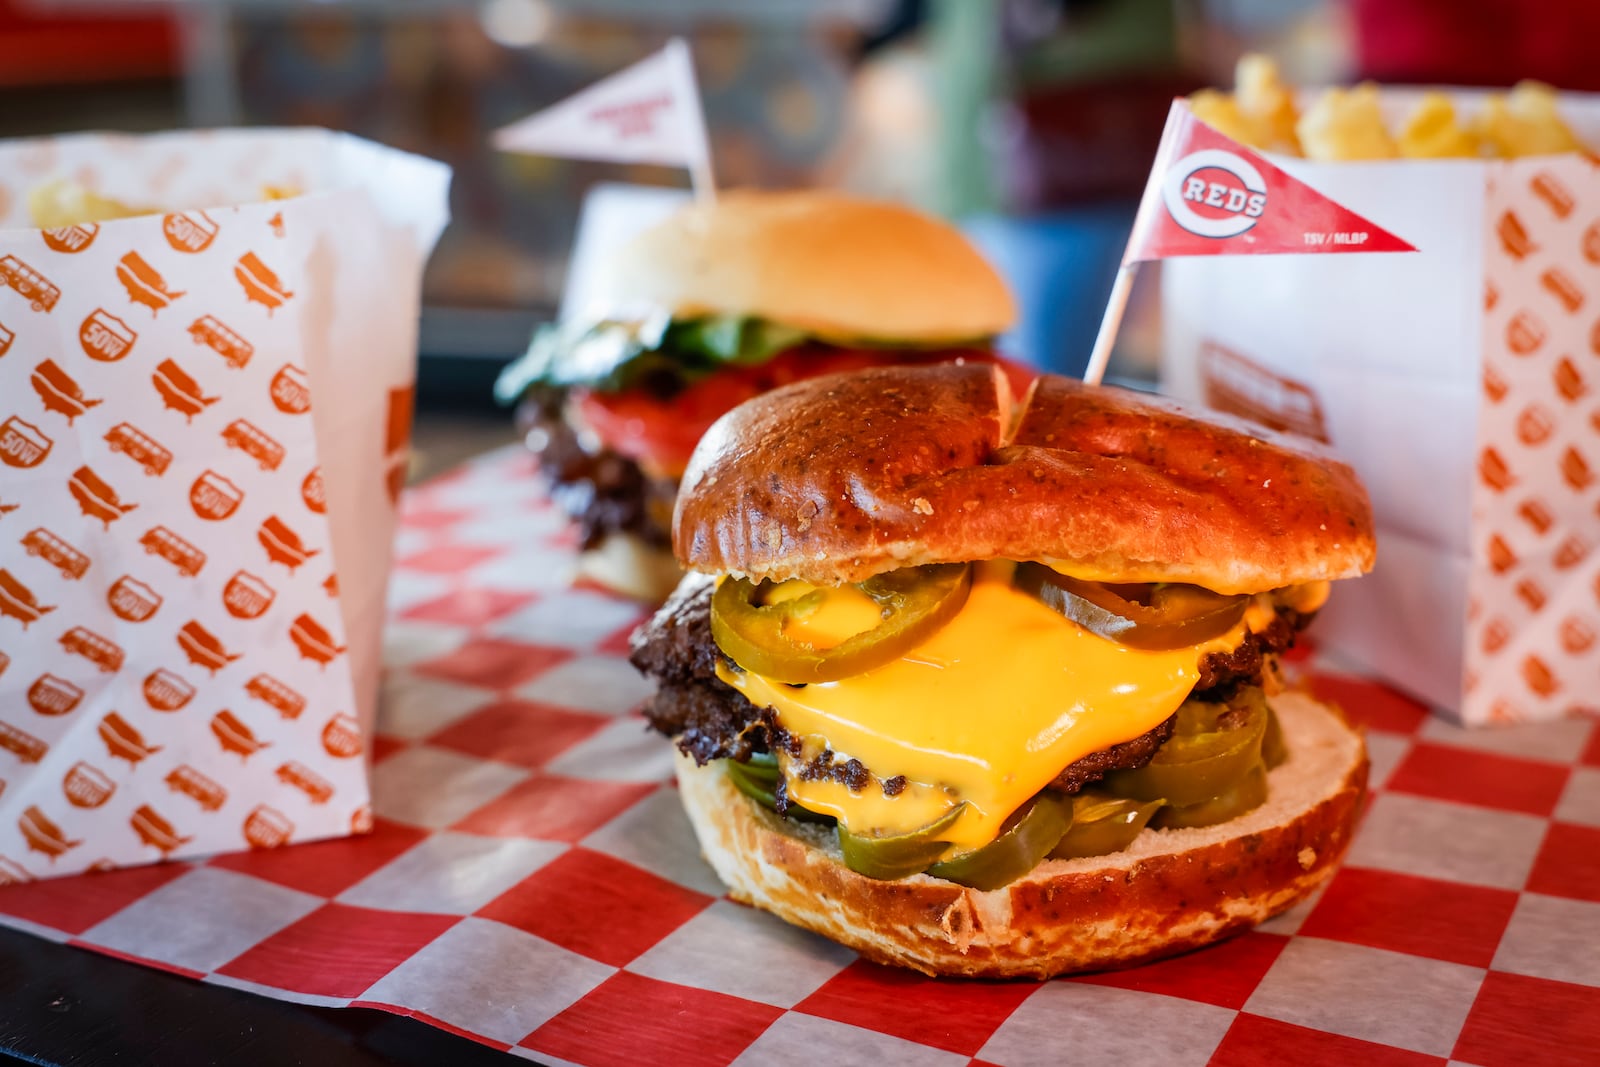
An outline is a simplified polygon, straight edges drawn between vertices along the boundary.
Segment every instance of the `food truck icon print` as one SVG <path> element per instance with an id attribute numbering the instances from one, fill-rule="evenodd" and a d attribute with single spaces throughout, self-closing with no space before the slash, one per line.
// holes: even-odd
<path id="1" fill-rule="evenodd" d="M 173 824 L 155 812 L 151 806 L 147 804 L 137 808 L 130 819 L 130 825 L 143 843 L 160 851 L 164 859 L 190 841 L 193 837 L 180 835 Z"/>
<path id="2" fill-rule="evenodd" d="M 283 783 L 299 790 L 305 794 L 313 805 L 324 804 L 334 796 L 335 790 L 333 784 L 298 761 L 289 761 L 277 768 L 275 775 Z"/>
<path id="3" fill-rule="evenodd" d="M 192 508 L 199 518 L 214 522 L 222 521 L 232 516 L 244 498 L 244 492 L 231 481 L 212 470 L 207 470 L 198 477 L 191 487 L 189 497 Z"/>
<path id="4" fill-rule="evenodd" d="M 215 396 L 207 397 L 198 383 L 172 360 L 168 359 L 161 362 L 151 376 L 151 380 L 167 409 L 177 411 L 185 416 L 186 422 L 192 422 L 192 418 L 220 399 Z"/>
<path id="5" fill-rule="evenodd" d="M 329 720 L 320 735 L 325 751 L 334 758 L 352 758 L 361 754 L 364 748 L 359 726 L 355 718 L 348 714 L 338 713 Z"/>
<path id="6" fill-rule="evenodd" d="M 220 355 L 231 368 L 242 369 L 247 365 L 254 353 L 254 347 L 236 332 L 211 315 L 205 315 L 198 318 L 189 326 L 188 331 L 197 344 L 204 344 Z"/>
<path id="7" fill-rule="evenodd" d="M 79 334 L 80 346 L 88 358 L 96 361 L 110 363 L 119 361 L 129 354 L 138 335 L 121 319 L 102 308 L 94 310 L 80 325 Z"/>
<path id="8" fill-rule="evenodd" d="M 269 315 L 294 295 L 292 291 L 286 289 L 278 276 L 265 265 L 254 252 L 246 252 L 237 262 L 234 268 L 234 276 L 242 286 L 246 299 L 251 302 L 260 303 L 267 311 Z"/>
<path id="9" fill-rule="evenodd" d="M 310 511 L 316 514 L 324 514 L 326 509 L 325 487 L 319 466 L 308 473 L 302 482 L 301 489 L 302 500 Z"/>
<path id="10" fill-rule="evenodd" d="M 330 633 L 307 614 L 301 614 L 291 624 L 289 635 L 302 657 L 316 662 L 322 667 L 347 650 L 344 646 L 337 645 Z"/>
<path id="11" fill-rule="evenodd" d="M 47 856 L 52 863 L 63 854 L 82 844 L 82 839 L 70 839 L 58 825 L 51 820 L 36 806 L 28 806 L 19 818 L 18 828 L 30 851 L 37 851 Z"/>
<path id="12" fill-rule="evenodd" d="M 111 523 L 137 508 L 138 504 L 124 504 L 115 490 L 85 464 L 79 467 L 69 478 L 68 489 L 84 515 L 101 520 L 108 531 Z"/>
<path id="13" fill-rule="evenodd" d="M 0 461 L 13 468 L 28 469 L 36 467 L 48 457 L 54 442 L 42 433 L 40 429 L 13 414 L 0 426 Z"/>
<path id="14" fill-rule="evenodd" d="M 55 605 L 40 605 L 35 593 L 7 570 L 0 567 L 0 616 L 9 617 L 20 622 L 24 630 L 43 616 L 57 610 Z"/>
<path id="15" fill-rule="evenodd" d="M 178 644 L 191 662 L 210 671 L 213 676 L 224 667 L 241 658 L 241 654 L 229 653 L 219 639 L 208 631 L 197 621 L 192 620 L 181 627 L 177 637 Z"/>
<path id="16" fill-rule="evenodd" d="M 266 674 L 258 674 L 249 680 L 244 687 L 247 695 L 266 704 L 276 710 L 284 720 L 296 720 L 306 707 L 305 698 L 278 680 Z"/>
<path id="17" fill-rule="evenodd" d="M 67 799 L 73 806 L 86 809 L 95 809 L 104 805 L 116 791 L 116 784 L 105 773 L 83 761 L 77 761 L 63 778 L 63 791 Z"/>
<path id="18" fill-rule="evenodd" d="M 105 434 L 104 439 L 112 452 L 126 455 L 140 465 L 147 476 L 159 476 L 165 474 L 174 457 L 171 452 L 152 438 L 127 422 L 120 422 Z"/>
<path id="19" fill-rule="evenodd" d="M 9 666 L 11 661 L 9 656 L 5 652 L 0 652 L 0 675 L 4 675 L 5 671 Z"/>
<path id="20" fill-rule="evenodd" d="M 213 242 L 218 232 L 218 225 L 203 211 L 187 211 L 179 213 L 170 213 L 164 216 L 162 225 L 163 233 L 170 247 L 181 253 L 194 254 L 205 251 Z"/>
<path id="21" fill-rule="evenodd" d="M 269 393 L 275 407 L 284 414 L 297 415 L 307 413 L 311 407 L 309 384 L 304 370 L 291 364 L 286 364 L 274 374 L 269 387 Z"/>
<path id="22" fill-rule="evenodd" d="M 124 650 L 115 643 L 84 627 L 78 626 L 70 629 L 58 641 L 68 653 L 80 655 L 94 665 L 103 673 L 114 673 L 120 670 L 124 662 Z"/>
<path id="23" fill-rule="evenodd" d="M 11 254 L 0 258 L 0 284 L 7 285 L 29 302 L 32 311 L 50 313 L 58 303 L 61 293 L 60 289 L 32 267 Z"/>
<path id="24" fill-rule="evenodd" d="M 258 531 L 258 539 L 271 562 L 282 564 L 293 574 L 298 567 L 314 556 L 318 555 L 320 550 L 307 548 L 299 536 L 275 515 L 264 520 Z"/>
<path id="25" fill-rule="evenodd" d="M 116 711 L 107 714 L 101 721 L 98 727 L 99 736 L 105 744 L 109 755 L 114 758 L 126 760 L 134 770 L 139 763 L 161 751 L 163 746 L 147 744 L 139 731 L 126 722 Z"/>
<path id="26" fill-rule="evenodd" d="M 239 449 L 254 458 L 263 471 L 277 470 L 286 454 L 282 445 L 245 419 L 238 419 L 228 425 L 222 432 L 222 437 L 229 448 Z"/>
<path id="27" fill-rule="evenodd" d="M 212 812 L 219 810 L 226 801 L 227 791 L 212 779 L 187 764 L 181 764 L 169 773 L 164 780 L 171 790 L 188 796 L 197 802 L 202 810 Z"/>
<path id="28" fill-rule="evenodd" d="M 176 674 L 164 668 L 158 668 L 146 677 L 142 687 L 147 704 L 155 711 L 167 713 L 176 712 L 188 704 L 196 692 L 193 686 Z"/>
<path id="29" fill-rule="evenodd" d="M 226 709 L 217 713 L 210 722 L 210 728 L 224 751 L 234 753 L 240 756 L 242 761 L 248 761 L 249 757 L 263 749 L 271 746 L 271 742 L 262 741 L 256 738 L 252 730 L 233 713 Z"/>
<path id="30" fill-rule="evenodd" d="M 107 592 L 107 605 L 117 617 L 128 622 L 138 623 L 146 621 L 156 614 L 163 602 L 163 598 L 152 588 L 128 575 L 123 575 L 114 582 Z"/>
<path id="31" fill-rule="evenodd" d="M 33 877 L 24 867 L 7 857 L 0 855 L 0 887 L 26 884 L 35 881 Z"/>
<path id="32" fill-rule="evenodd" d="M 76 708 L 84 697 L 84 691 L 73 683 L 47 672 L 34 681 L 28 690 L 27 699 L 31 708 L 38 714 L 55 717 L 68 714 Z"/>
<path id="33" fill-rule="evenodd" d="M 241 828 L 244 839 L 252 848 L 265 849 L 277 848 L 288 842 L 293 834 L 294 826 L 284 814 L 266 805 L 258 805 L 245 819 Z"/>
<path id="34" fill-rule="evenodd" d="M 47 754 L 49 746 L 43 741 L 10 723 L 0 720 L 0 748 L 10 752 L 25 764 L 36 764 Z"/>
<path id="35" fill-rule="evenodd" d="M 99 232 L 99 224 L 92 222 L 81 222 L 62 227 L 41 230 L 41 236 L 47 247 L 54 251 L 66 254 L 75 254 L 87 250 L 92 244 Z"/>
<path id="36" fill-rule="evenodd" d="M 275 598 L 275 591 L 260 578 L 241 569 L 233 575 L 225 586 L 222 595 L 224 606 L 230 615 L 236 618 L 249 620 L 258 618 L 270 608 Z"/>
<path id="37" fill-rule="evenodd" d="M 156 555 L 172 564 L 182 576 L 193 578 L 198 575 L 203 568 L 207 558 L 203 552 L 167 528 L 159 525 L 148 530 L 139 540 L 147 554 Z"/>
<path id="38" fill-rule="evenodd" d="M 102 403 L 102 399 L 85 397 L 81 386 L 52 360 L 46 359 L 36 366 L 30 376 L 30 383 L 47 411 L 65 416 L 70 427 L 76 418 Z"/>
<path id="39" fill-rule="evenodd" d="M 89 557 L 50 531 L 41 527 L 29 531 L 19 541 L 29 556 L 39 558 L 52 565 L 68 580 L 81 580 L 92 564 Z"/>
<path id="40" fill-rule="evenodd" d="M 11 347 L 15 339 L 15 332 L 9 329 L 2 323 L 0 323 L 0 357 L 4 357 Z"/>
<path id="41" fill-rule="evenodd" d="M 152 312 L 153 317 L 176 300 L 186 295 L 184 291 L 171 291 L 162 275 L 135 251 L 131 251 L 120 259 L 116 268 L 117 277 L 127 291 L 130 301 L 148 307 Z"/>

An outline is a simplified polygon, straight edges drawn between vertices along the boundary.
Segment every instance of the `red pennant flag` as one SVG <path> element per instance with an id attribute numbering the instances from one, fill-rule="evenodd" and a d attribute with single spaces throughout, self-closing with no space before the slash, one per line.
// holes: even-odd
<path id="1" fill-rule="evenodd" d="M 1414 246 L 1332 200 L 1196 118 L 1182 99 L 1174 102 L 1122 263 L 1182 256 L 1295 253 L 1413 252 Z"/>

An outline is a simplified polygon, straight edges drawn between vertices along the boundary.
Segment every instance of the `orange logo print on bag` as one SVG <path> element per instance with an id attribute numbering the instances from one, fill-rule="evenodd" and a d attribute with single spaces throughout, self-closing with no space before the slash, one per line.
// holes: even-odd
<path id="1" fill-rule="evenodd" d="M 388 462 L 385 486 L 392 506 L 397 504 L 408 474 L 408 455 L 415 398 L 415 385 L 389 389 L 389 397 L 385 451 Z"/>
<path id="2" fill-rule="evenodd" d="M 203 210 L 166 214 L 163 219 L 163 232 L 169 245 L 176 251 L 191 254 L 205 251 L 212 243 L 218 232 L 218 226 Z"/>
<path id="3" fill-rule="evenodd" d="M 278 442 L 244 419 L 238 419 L 228 425 L 222 432 L 222 437 L 229 448 L 239 449 L 254 458 L 263 471 L 276 470 L 284 458 L 285 450 Z"/>
<path id="4" fill-rule="evenodd" d="M 163 668 L 153 671 L 143 682 L 143 691 L 147 704 L 155 711 L 167 713 L 175 712 L 186 706 L 195 694 L 195 689 L 181 677 Z"/>
<path id="5" fill-rule="evenodd" d="M 225 608 L 233 617 L 247 620 L 258 618 L 269 609 L 275 597 L 275 591 L 260 578 L 240 570 L 230 578 L 223 591 L 223 600 Z"/>
<path id="6" fill-rule="evenodd" d="M 294 830 L 292 822 L 282 813 L 266 805 L 258 805 L 245 819 L 241 828 L 244 839 L 252 848 L 263 849 L 276 848 L 288 842 Z"/>
<path id="7" fill-rule="evenodd" d="M 52 862 L 66 852 L 82 844 L 82 839 L 73 840 L 68 838 L 59 826 L 45 816 L 37 806 L 29 806 L 18 819 L 18 827 L 30 850 L 39 852 L 47 856 Z"/>
<path id="8" fill-rule="evenodd" d="M 1529 446 L 1534 446 L 1542 443 L 1549 438 L 1554 429 L 1554 420 L 1540 405 L 1534 404 L 1523 409 L 1517 420 L 1517 436 L 1522 443 Z"/>
<path id="9" fill-rule="evenodd" d="M 103 806 L 115 792 L 115 783 L 103 772 L 83 761 L 77 761 L 63 778 L 63 792 L 70 803 L 78 808 L 93 809 Z"/>
<path id="10" fill-rule="evenodd" d="M 1544 201 L 1558 218 L 1566 218 L 1572 211 L 1575 203 L 1571 193 L 1561 182 L 1548 172 L 1539 172 L 1529 183 L 1530 189 Z"/>
<path id="11" fill-rule="evenodd" d="M 146 621 L 155 615 L 164 599 L 152 588 L 128 575 L 123 575 L 107 591 L 107 603 L 113 613 L 125 621 L 137 623 Z"/>
<path id="12" fill-rule="evenodd" d="M 9 617 L 20 622 L 24 630 L 43 616 L 56 610 L 56 605 L 40 605 L 35 593 L 4 568 L 0 568 L 0 616 Z"/>
<path id="13" fill-rule="evenodd" d="M 275 375 L 270 384 L 270 396 L 276 408 L 283 413 L 296 415 L 308 412 L 311 406 L 309 387 L 305 372 L 300 368 L 291 364 L 285 364 Z"/>
<path id="14" fill-rule="evenodd" d="M 1544 503 L 1536 499 L 1530 499 L 1521 506 L 1518 513 L 1536 532 L 1542 535 L 1548 532 L 1553 523 L 1553 519 Z"/>
<path id="15" fill-rule="evenodd" d="M 358 722 L 351 716 L 342 712 L 332 717 L 324 727 L 321 736 L 324 749 L 331 756 L 338 758 L 352 758 L 361 754 L 364 748 Z"/>
<path id="16" fill-rule="evenodd" d="M 1485 365 L 1483 373 L 1483 386 L 1485 393 L 1491 402 L 1498 403 L 1503 400 L 1509 391 L 1509 387 L 1505 380 L 1493 366 Z"/>
<path id="17" fill-rule="evenodd" d="M 306 707 L 306 699 L 279 681 L 266 674 L 258 674 L 249 680 L 244 687 L 247 695 L 266 704 L 276 710 L 284 720 L 296 720 Z"/>
<path id="18" fill-rule="evenodd" d="M 160 816 L 150 805 L 140 805 L 130 818 L 130 825 L 143 843 L 160 851 L 164 858 L 191 841 L 193 837 L 181 836 L 171 822 Z"/>
<path id="19" fill-rule="evenodd" d="M 1577 491 L 1585 491 L 1594 481 L 1594 476 L 1585 458 L 1574 448 L 1569 446 L 1563 454 L 1561 462 L 1561 472 L 1568 486 Z"/>
<path id="20" fill-rule="evenodd" d="M 169 773 L 164 780 L 171 790 L 188 796 L 199 804 L 202 810 L 212 812 L 219 810 L 226 801 L 227 793 L 225 789 L 213 780 L 187 764 L 182 764 Z"/>
<path id="21" fill-rule="evenodd" d="M 46 672 L 33 682 L 27 693 L 27 700 L 34 711 L 44 716 L 62 716 L 76 709 L 84 695 L 83 690 L 66 680 Z"/>
<path id="22" fill-rule="evenodd" d="M 1484 449 L 1480 456 L 1479 471 L 1481 480 L 1492 489 L 1503 491 L 1513 485 L 1516 481 L 1505 461 L 1492 445 Z"/>
<path id="23" fill-rule="evenodd" d="M 147 554 L 155 555 L 172 564 L 183 577 L 195 578 L 202 570 L 207 559 L 206 554 L 164 526 L 157 526 L 148 530 L 139 540 Z"/>
<path id="24" fill-rule="evenodd" d="M 324 804 L 335 795 L 335 789 L 331 783 L 298 761 L 289 761 L 280 766 L 275 773 L 277 778 L 285 784 L 300 790 L 316 805 Z"/>
<path id="25" fill-rule="evenodd" d="M 242 761 L 247 761 L 250 756 L 263 749 L 271 746 L 271 742 L 264 742 L 257 739 L 252 730 L 230 711 L 225 709 L 217 713 L 212 719 L 210 725 L 211 730 L 224 751 L 235 753 L 241 756 Z"/>
<path id="26" fill-rule="evenodd" d="M 54 442 L 42 433 L 39 428 L 13 415 L 0 425 L 0 461 L 13 468 L 30 469 L 36 467 L 48 457 Z"/>
<path id="27" fill-rule="evenodd" d="M 100 362 L 111 363 L 119 361 L 129 354 L 138 336 L 124 321 L 103 309 L 95 309 L 80 325 L 79 334 L 80 346 L 88 358 Z"/>
<path id="28" fill-rule="evenodd" d="M 35 880 L 27 870 L 15 862 L 0 854 L 0 887 L 14 885 L 20 885 L 30 883 Z"/>
<path id="29" fill-rule="evenodd" d="M 79 626 L 69 629 L 58 641 L 68 653 L 80 655 L 94 665 L 103 673 L 114 673 L 120 670 L 124 662 L 125 655 L 121 647 L 87 628 Z"/>
<path id="30" fill-rule="evenodd" d="M 254 252 L 246 252 L 238 261 L 234 269 L 234 275 L 241 285 L 248 301 L 261 304 L 270 314 L 294 295 L 292 291 L 287 290 L 278 276 L 265 265 Z"/>
<path id="31" fill-rule="evenodd" d="M 159 476 L 165 473 L 171 463 L 173 457 L 171 452 L 152 438 L 129 423 L 123 422 L 114 426 L 104 437 L 112 452 L 126 455 L 140 465 L 147 476 Z"/>
<path id="32" fill-rule="evenodd" d="M 171 291 L 162 275 L 135 251 L 130 251 L 117 263 L 116 274 L 126 291 L 131 302 L 143 305 L 151 309 L 153 317 L 176 300 L 186 295 L 184 291 Z"/>
<path id="33" fill-rule="evenodd" d="M 1578 655 L 1587 651 L 1595 646 L 1596 636 L 1594 629 L 1585 621 L 1576 617 L 1568 617 L 1563 621 L 1560 631 L 1562 646 L 1569 654 Z"/>
<path id="34" fill-rule="evenodd" d="M 151 376 L 151 380 L 162 399 L 165 407 L 183 414 L 188 422 L 207 407 L 217 402 L 221 397 L 206 397 L 198 383 L 169 358 L 161 362 Z"/>
<path id="35" fill-rule="evenodd" d="M 9 751 L 25 764 L 37 764 L 47 753 L 49 747 L 46 743 L 8 722 L 0 721 L 0 748 Z"/>
<path id="36" fill-rule="evenodd" d="M 191 487 L 189 497 L 193 510 L 199 518 L 209 521 L 222 521 L 232 516 L 244 498 L 243 491 L 227 479 L 211 470 L 207 470 L 198 477 Z"/>
<path id="37" fill-rule="evenodd" d="M 104 401 L 85 398 L 82 388 L 53 361 L 46 358 L 30 374 L 30 382 L 46 410 L 65 416 L 70 427 L 75 419 Z"/>
<path id="38" fill-rule="evenodd" d="M 1486 280 L 1484 294 L 1484 307 L 1486 311 L 1494 309 L 1498 303 L 1499 297 L 1499 291 L 1492 281 Z"/>
<path id="39" fill-rule="evenodd" d="M 0 322 L 0 357 L 4 357 L 11 347 L 15 339 L 15 333 L 6 327 Z"/>
<path id="40" fill-rule="evenodd" d="M 345 646 L 337 645 L 328 631 L 305 613 L 294 619 L 288 634 L 303 658 L 315 661 L 321 666 L 325 666 L 339 655 L 346 651 Z"/>
<path id="41" fill-rule="evenodd" d="M 1578 534 L 1570 534 L 1557 549 L 1554 555 L 1553 562 L 1558 569 L 1564 570 L 1569 569 L 1579 563 L 1588 555 L 1589 546 Z"/>
<path id="42" fill-rule="evenodd" d="M 0 257 L 0 285 L 8 285 L 30 303 L 31 311 L 50 313 L 58 302 L 62 291 L 57 286 L 29 265 L 12 255 Z"/>
<path id="43" fill-rule="evenodd" d="M 337 574 L 331 572 L 321 585 L 329 597 L 333 598 L 337 598 L 339 594 L 339 584 Z"/>
<path id="44" fill-rule="evenodd" d="M 1541 586 L 1531 578 L 1525 578 L 1515 586 L 1515 592 L 1532 613 L 1537 614 L 1545 605 L 1547 598 Z"/>
<path id="45" fill-rule="evenodd" d="M 1561 689 L 1559 681 L 1544 661 L 1535 655 L 1530 655 L 1524 659 L 1522 667 L 1523 678 L 1529 690 L 1542 697 L 1550 697 Z"/>
<path id="46" fill-rule="evenodd" d="M 190 621 L 181 627 L 177 636 L 178 643 L 192 664 L 208 669 L 214 677 L 218 670 L 241 658 L 241 654 L 229 653 L 219 639 L 208 631 L 197 621 Z"/>
<path id="47" fill-rule="evenodd" d="M 40 558 L 55 567 L 67 580 L 80 580 L 91 566 L 90 558 L 56 535 L 44 528 L 35 528 L 21 538 L 20 543 L 26 550 L 29 556 Z"/>
<path id="48" fill-rule="evenodd" d="M 1558 393 L 1567 401 L 1574 402 L 1587 393 L 1588 389 L 1580 372 L 1570 356 L 1563 356 L 1557 363 L 1553 378 Z"/>
<path id="49" fill-rule="evenodd" d="M 302 499 L 308 509 L 317 514 L 324 514 L 326 505 L 325 498 L 325 488 L 320 467 L 313 469 L 304 479 L 301 486 Z"/>
<path id="50" fill-rule="evenodd" d="M 78 468 L 69 479 L 68 486 L 70 493 L 77 502 L 83 514 L 101 520 L 108 531 L 112 522 L 137 508 L 138 504 L 122 504 L 119 495 L 86 465 Z"/>
<path id="51" fill-rule="evenodd" d="M 207 346 L 221 356 L 231 368 L 240 369 L 246 366 L 253 355 L 254 347 L 237 333 L 210 315 L 204 315 L 194 321 L 188 329 L 195 342 Z"/>
<path id="52" fill-rule="evenodd" d="M 1506 254 L 1520 261 L 1536 249 L 1521 222 L 1512 211 L 1508 210 L 1501 215 L 1496 230 Z"/>
<path id="53" fill-rule="evenodd" d="M 131 768 L 162 750 L 162 746 L 148 746 L 141 734 L 121 717 L 116 711 L 107 714 L 99 723 L 98 732 L 111 757 L 127 761 Z"/>
<path id="54" fill-rule="evenodd" d="M 1488 654 L 1497 653 L 1508 642 L 1511 635 L 1509 626 L 1503 619 L 1495 618 L 1486 625 L 1483 632 L 1482 641 L 1483 651 Z"/>
<path id="55" fill-rule="evenodd" d="M 0 675 L 3 675 L 10 664 L 10 658 L 5 652 L 0 652 Z"/>
<path id="56" fill-rule="evenodd" d="M 1518 559 L 1504 539 L 1498 534 L 1492 534 L 1488 543 L 1488 557 L 1491 568 L 1495 574 L 1504 574 L 1517 564 Z"/>
<path id="57" fill-rule="evenodd" d="M 99 231 L 98 223 L 84 222 L 57 228 L 42 230 L 41 236 L 47 247 L 54 251 L 67 254 L 75 254 L 86 250 L 91 246 Z"/>
<path id="58" fill-rule="evenodd" d="M 1546 330 L 1542 322 L 1526 310 L 1518 312 L 1509 322 L 1506 331 L 1506 342 L 1511 351 L 1518 355 L 1529 355 L 1536 351 L 1543 343 L 1546 337 Z"/>
<path id="59" fill-rule="evenodd" d="M 1558 268 L 1549 268 L 1540 277 L 1540 284 L 1557 298 L 1569 313 L 1576 313 L 1581 307 L 1584 301 L 1584 294 L 1570 277 Z"/>
<path id="60" fill-rule="evenodd" d="M 320 550 L 307 548 L 298 535 L 276 516 L 271 516 L 263 522 L 258 531 L 258 539 L 271 562 L 285 565 L 292 574 L 309 559 L 318 554 Z"/>
<path id="61" fill-rule="evenodd" d="M 283 214 L 280 210 L 268 220 L 268 224 L 274 236 L 280 238 L 285 237 L 285 230 Z"/>
<path id="62" fill-rule="evenodd" d="M 361 805 L 352 812 L 350 822 L 351 834 L 360 835 L 371 833 L 374 825 L 372 809 L 367 805 Z"/>

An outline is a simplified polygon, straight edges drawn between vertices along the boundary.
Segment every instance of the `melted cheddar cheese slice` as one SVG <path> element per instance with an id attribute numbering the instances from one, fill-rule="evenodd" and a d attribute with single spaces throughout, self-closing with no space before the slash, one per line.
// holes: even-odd
<path id="1" fill-rule="evenodd" d="M 834 816 L 854 831 L 908 832 L 929 824 L 960 800 L 969 806 L 948 835 L 956 851 L 978 847 L 996 838 L 1005 820 L 1069 764 L 1091 753 L 1139 736 L 1171 716 L 1197 683 L 1199 662 L 1210 651 L 1229 651 L 1243 641 L 1248 623 L 1206 643 L 1157 653 L 1128 648 L 1086 630 L 1010 585 L 1010 563 L 980 563 L 968 601 L 954 619 L 907 655 L 878 669 L 837 681 L 796 687 L 719 666 L 719 676 L 758 707 L 773 707 L 783 728 L 802 739 L 807 759 L 829 748 L 839 761 L 856 758 L 881 779 L 904 775 L 908 786 L 891 798 L 875 783 L 854 794 L 840 782 L 797 779 L 791 759 L 782 757 L 790 797 L 810 810 Z M 789 630 L 794 638 L 826 648 L 877 623 L 877 609 L 860 591 L 847 587 L 828 591 L 824 604 Z M 793 581 L 774 592 L 781 598 L 810 591 L 812 587 Z M 1255 613 L 1250 622 L 1271 622 L 1271 608 Z"/>

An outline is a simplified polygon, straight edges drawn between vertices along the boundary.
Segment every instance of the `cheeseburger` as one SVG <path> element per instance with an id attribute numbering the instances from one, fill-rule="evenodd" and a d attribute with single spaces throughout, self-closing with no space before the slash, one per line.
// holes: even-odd
<path id="1" fill-rule="evenodd" d="M 946 224 L 901 206 L 822 192 L 733 192 L 710 204 L 695 204 L 637 238 L 610 259 L 589 321 L 543 331 L 496 387 L 504 402 L 519 401 L 519 422 L 557 501 L 578 523 L 583 549 L 582 569 L 592 580 L 658 603 L 682 575 L 671 556 L 669 529 L 676 486 L 697 440 L 717 418 L 740 403 L 777 386 L 827 373 L 880 365 L 991 358 L 991 341 L 1013 323 L 1014 304 L 1004 283 L 966 240 Z"/>
<path id="2" fill-rule="evenodd" d="M 1347 846 L 1367 778 L 1363 740 L 1336 712 L 1280 685 L 1273 664 L 1324 602 L 1330 581 L 1370 570 L 1375 544 L 1368 498 L 1350 469 L 1309 442 L 1200 419 L 1165 401 L 1044 375 L 1018 397 L 994 366 L 954 364 L 880 368 L 795 383 L 743 404 L 713 425 L 689 462 L 673 518 L 674 550 L 690 574 L 633 641 L 633 663 L 659 683 L 646 716 L 677 743 L 680 792 L 705 855 L 735 896 L 882 961 L 936 974 L 1034 977 L 1135 963 L 1208 943 L 1286 909 L 1327 877 Z"/>

